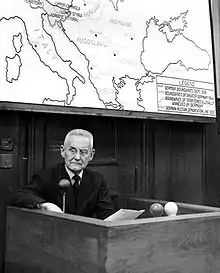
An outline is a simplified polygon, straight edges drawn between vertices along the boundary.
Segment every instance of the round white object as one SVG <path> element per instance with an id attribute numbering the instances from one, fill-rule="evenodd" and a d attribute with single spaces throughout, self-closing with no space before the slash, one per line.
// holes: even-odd
<path id="1" fill-rule="evenodd" d="M 174 202 L 167 202 L 164 207 L 164 209 L 165 213 L 169 216 L 174 216 L 176 215 L 178 211 L 178 207 L 176 203 Z"/>

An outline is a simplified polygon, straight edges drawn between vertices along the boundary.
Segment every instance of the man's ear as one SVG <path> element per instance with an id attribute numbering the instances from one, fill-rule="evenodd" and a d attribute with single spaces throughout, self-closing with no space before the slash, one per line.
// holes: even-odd
<path id="1" fill-rule="evenodd" d="M 60 147 L 61 155 L 64 159 L 65 156 L 65 152 L 64 145 L 61 145 Z"/>
<path id="2" fill-rule="evenodd" d="M 95 149 L 92 149 L 90 153 L 90 157 L 89 161 L 91 161 L 93 158 L 95 154 Z"/>

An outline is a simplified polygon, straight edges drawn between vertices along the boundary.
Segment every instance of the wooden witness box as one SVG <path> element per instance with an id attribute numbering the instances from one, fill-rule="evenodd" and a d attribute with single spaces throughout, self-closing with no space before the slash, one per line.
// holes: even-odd
<path id="1" fill-rule="evenodd" d="M 175 273 L 220 273 L 220 209 L 218 208 L 178 203 L 179 209 L 178 216 L 150 218 L 148 214 L 149 206 L 157 200 L 137 199 L 129 199 L 128 208 L 146 209 L 146 218 L 112 223 L 100 220 L 64 214 L 35 210 L 22 209 L 8 206 L 7 216 L 6 254 L 5 263 L 7 273 L 134 273 Z"/>

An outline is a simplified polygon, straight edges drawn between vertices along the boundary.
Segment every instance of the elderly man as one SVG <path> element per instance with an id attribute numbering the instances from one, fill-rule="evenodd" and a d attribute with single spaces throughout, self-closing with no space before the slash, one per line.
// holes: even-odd
<path id="1" fill-rule="evenodd" d="M 93 148 L 93 137 L 91 133 L 85 130 L 79 129 L 74 129 L 67 134 L 65 138 L 64 143 L 61 147 L 61 155 L 64 159 L 64 162 L 52 168 L 44 169 L 38 174 L 33 176 L 31 183 L 26 186 L 22 189 L 17 191 L 11 202 L 11 205 L 29 208 L 37 208 L 59 212 L 64 212 L 60 209 L 65 205 L 65 212 L 67 213 L 90 217 L 95 217 L 103 220 L 114 212 L 110 196 L 109 197 L 107 188 L 102 176 L 98 173 L 85 168 L 93 158 L 95 151 Z M 64 190 L 61 187 L 62 182 L 69 182 L 69 186 L 67 185 L 65 199 L 63 197 Z"/>

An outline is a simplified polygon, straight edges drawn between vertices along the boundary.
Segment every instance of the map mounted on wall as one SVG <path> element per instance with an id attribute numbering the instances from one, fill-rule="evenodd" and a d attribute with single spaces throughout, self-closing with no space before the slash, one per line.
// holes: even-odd
<path id="1" fill-rule="evenodd" d="M 0 102 L 22 103 L 23 108 L 31 108 L 31 105 L 48 106 L 54 105 L 74 109 L 80 108 L 111 113 L 111 110 L 118 115 L 127 111 L 146 116 L 150 113 L 156 116 L 160 114 L 172 117 L 177 115 L 181 118 L 188 116 L 210 119 L 216 117 L 216 106 L 213 61 L 213 51 L 210 15 L 210 4 L 208 0 L 72 0 L 0 0 Z"/>

